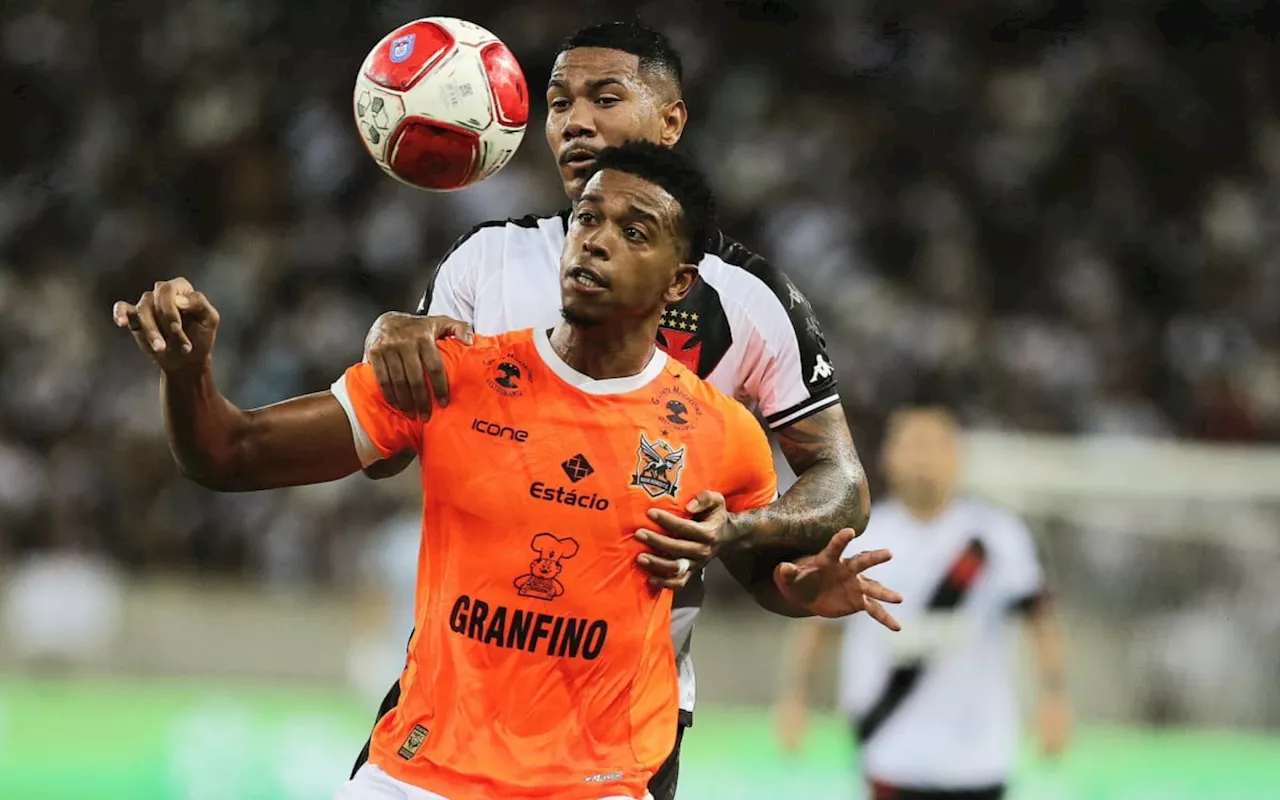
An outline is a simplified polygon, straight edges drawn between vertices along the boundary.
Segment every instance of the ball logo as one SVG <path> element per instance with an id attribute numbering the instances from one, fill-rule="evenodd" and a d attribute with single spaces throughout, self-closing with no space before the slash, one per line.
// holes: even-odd
<path id="1" fill-rule="evenodd" d="M 416 34 L 408 34 L 392 41 L 389 52 L 389 60 L 393 63 L 401 63 L 408 59 L 413 53 Z"/>
<path id="2" fill-rule="evenodd" d="M 354 99 L 375 88 L 386 92 L 388 107 L 395 105 L 389 132 L 379 131 L 376 142 L 366 133 L 362 142 L 380 168 L 403 183 L 433 192 L 455 191 L 478 182 L 500 170 L 523 139 L 528 117 L 529 92 L 522 68 L 499 38 L 482 27 L 460 19 L 433 16 L 413 20 L 386 33 L 372 46 L 356 78 Z M 367 129 L 368 120 L 361 118 L 362 128 Z"/>

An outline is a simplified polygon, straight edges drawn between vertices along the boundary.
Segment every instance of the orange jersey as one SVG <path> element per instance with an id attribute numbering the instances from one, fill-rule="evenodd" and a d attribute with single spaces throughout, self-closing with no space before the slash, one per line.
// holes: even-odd
<path id="1" fill-rule="evenodd" d="M 617 796 L 643 798 L 648 780 L 674 747 L 678 706 L 677 674 L 670 632 L 671 591 L 652 589 L 635 560 L 645 549 L 633 536 L 641 528 L 655 528 L 645 514 L 654 507 L 683 515 L 685 506 L 704 488 L 722 492 L 733 512 L 758 507 L 776 498 L 776 478 L 766 435 L 749 411 L 658 350 L 643 374 L 598 382 L 574 371 L 556 356 L 544 331 L 524 331 L 477 339 L 471 347 L 447 340 L 439 345 L 450 384 L 451 403 L 425 423 L 407 418 L 386 404 L 370 365 L 356 365 L 333 388 L 347 410 L 362 458 L 369 461 L 413 448 L 420 458 L 424 500 L 415 615 L 417 624 L 400 682 L 401 702 L 374 727 L 369 759 L 395 778 L 454 800 L 525 798 L 588 800 Z"/>

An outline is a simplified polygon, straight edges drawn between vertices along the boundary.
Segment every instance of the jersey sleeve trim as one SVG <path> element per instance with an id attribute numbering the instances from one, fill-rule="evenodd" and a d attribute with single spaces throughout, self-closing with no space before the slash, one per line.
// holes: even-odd
<path id="1" fill-rule="evenodd" d="M 839 403 L 840 399 L 836 387 L 832 385 L 792 407 L 783 411 L 766 417 L 765 420 L 771 430 L 777 430 L 796 423 L 820 411 Z"/>
<path id="2" fill-rule="evenodd" d="M 363 469 L 385 458 L 390 454 L 383 454 L 374 443 L 359 420 L 346 385 L 346 375 L 344 374 L 331 385 L 330 390 L 344 410 L 351 427 L 356 451 Z"/>
<path id="3" fill-rule="evenodd" d="M 787 276 L 763 257 L 718 230 L 710 238 L 706 251 L 728 266 L 737 268 L 758 282 L 758 288 L 753 291 L 747 310 L 768 349 L 768 360 L 753 377 L 763 384 L 758 387 L 760 407 L 773 429 L 796 420 L 785 418 L 814 412 L 837 392 L 837 379 L 820 323 L 810 302 Z M 779 408 L 783 403 L 792 403 L 789 407 Z"/>

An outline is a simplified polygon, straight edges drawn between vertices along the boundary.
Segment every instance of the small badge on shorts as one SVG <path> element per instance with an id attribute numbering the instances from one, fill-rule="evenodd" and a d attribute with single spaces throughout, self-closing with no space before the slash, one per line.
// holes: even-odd
<path id="1" fill-rule="evenodd" d="M 420 725 L 416 725 L 411 732 L 404 743 L 398 751 L 398 755 L 405 760 L 411 759 L 417 752 L 424 742 L 429 732 L 428 729 Z"/>

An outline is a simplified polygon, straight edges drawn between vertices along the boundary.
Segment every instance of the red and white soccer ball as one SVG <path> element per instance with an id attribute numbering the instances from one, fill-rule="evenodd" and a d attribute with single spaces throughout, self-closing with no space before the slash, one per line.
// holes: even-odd
<path id="1" fill-rule="evenodd" d="M 461 189 L 492 176 L 511 159 L 523 138 L 529 114 L 529 93 L 522 69 L 506 45 L 487 29 L 466 21 L 447 17 L 429 17 L 404 24 L 384 37 L 366 57 L 356 81 L 353 110 L 362 141 L 379 166 L 397 180 L 422 189 L 441 192 Z"/>

